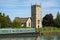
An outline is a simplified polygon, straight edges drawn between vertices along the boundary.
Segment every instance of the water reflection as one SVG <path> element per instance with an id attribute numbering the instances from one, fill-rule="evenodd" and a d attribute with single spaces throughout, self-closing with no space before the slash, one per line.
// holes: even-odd
<path id="1" fill-rule="evenodd" d="M 41 40 L 60 40 L 60 36 L 54 35 L 52 36 L 43 36 L 42 35 Z"/>
<path id="2" fill-rule="evenodd" d="M 36 40 L 36 37 L 15 37 L 13 38 L 0 38 L 0 40 Z"/>
<path id="3" fill-rule="evenodd" d="M 5 38 L 0 38 L 0 40 L 60 40 L 60 36 L 55 35 L 53 36 L 43 36 L 31 37 L 19 37 L 7 38 L 9 37 Z"/>

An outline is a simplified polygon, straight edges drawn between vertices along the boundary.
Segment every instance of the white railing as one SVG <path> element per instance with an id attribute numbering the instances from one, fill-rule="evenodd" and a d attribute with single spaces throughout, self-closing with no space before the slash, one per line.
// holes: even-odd
<path id="1" fill-rule="evenodd" d="M 35 28 L 20 28 L 10 29 L 12 28 L 6 29 L 7 28 L 3 29 L 0 29 L 0 34 L 4 34 L 15 33 L 24 33 L 35 32 Z"/>

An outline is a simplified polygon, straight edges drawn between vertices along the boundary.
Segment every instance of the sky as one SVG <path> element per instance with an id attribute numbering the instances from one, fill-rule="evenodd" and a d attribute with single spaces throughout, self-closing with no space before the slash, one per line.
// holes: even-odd
<path id="1" fill-rule="evenodd" d="M 52 13 L 52 14 L 54 17 L 55 18 L 57 14 L 58 10 L 60 13 L 60 0 L 0 0 L 0 12 L 7 14 L 5 15 L 9 15 L 9 16 L 12 21 L 15 17 L 21 17 L 19 18 L 24 17 L 22 18 L 27 17 L 31 17 L 31 5 L 36 4 L 40 5 L 42 10 L 42 18 L 47 14 Z"/>

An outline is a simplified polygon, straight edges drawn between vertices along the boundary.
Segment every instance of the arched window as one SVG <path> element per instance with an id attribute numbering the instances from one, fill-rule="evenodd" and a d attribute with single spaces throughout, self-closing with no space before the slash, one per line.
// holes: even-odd
<path id="1" fill-rule="evenodd" d="M 38 20 L 38 25 L 40 22 L 40 20 Z"/>
<path id="2" fill-rule="evenodd" d="M 38 27 L 39 29 L 39 24 Z"/>

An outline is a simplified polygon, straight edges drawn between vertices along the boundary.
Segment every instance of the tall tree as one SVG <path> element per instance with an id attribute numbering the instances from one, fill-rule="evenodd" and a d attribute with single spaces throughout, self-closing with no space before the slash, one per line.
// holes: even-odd
<path id="1" fill-rule="evenodd" d="M 58 10 L 57 15 L 55 21 L 55 25 L 56 27 L 60 27 L 60 14 Z"/>
<path id="2" fill-rule="evenodd" d="M 50 14 L 48 14 L 44 17 L 43 18 L 43 26 L 53 26 L 53 16 L 50 12 Z"/>
<path id="3" fill-rule="evenodd" d="M 9 28 L 9 24 L 10 26 L 9 22 L 10 24 L 10 19 L 7 15 L 6 17 L 5 14 L 0 12 L 0 28 Z M 2 16 L 2 14 L 3 14 L 3 15 Z"/>

